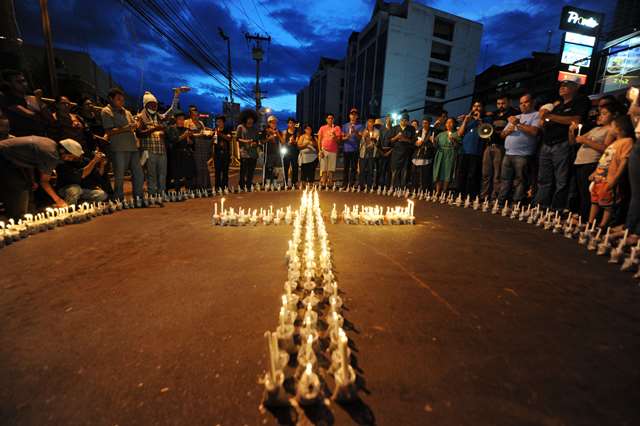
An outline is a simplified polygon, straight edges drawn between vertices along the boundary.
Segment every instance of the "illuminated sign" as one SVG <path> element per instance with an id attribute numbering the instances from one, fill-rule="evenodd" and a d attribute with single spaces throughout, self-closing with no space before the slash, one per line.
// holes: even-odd
<path id="1" fill-rule="evenodd" d="M 570 6 L 565 6 L 562 11 L 560 29 L 584 35 L 597 36 L 604 20 L 604 15 L 601 13 L 591 11 Z"/>
<path id="2" fill-rule="evenodd" d="M 587 75 L 585 74 L 578 74 L 565 71 L 559 71 L 557 81 L 561 82 L 562 81 L 566 79 L 574 80 L 574 82 L 577 78 L 579 81 L 578 81 L 580 85 L 585 85 L 587 81 Z"/>
<path id="3" fill-rule="evenodd" d="M 588 46 L 595 46 L 596 37 L 583 35 L 581 34 L 571 32 L 567 32 L 565 36 L 565 42 L 571 43 Z"/>
<path id="4" fill-rule="evenodd" d="M 590 62 L 591 56 L 593 52 L 593 48 L 588 46 L 579 45 L 571 43 L 565 42 L 563 48 L 561 59 L 561 63 L 569 65 L 575 65 L 583 67 L 590 67 Z"/>

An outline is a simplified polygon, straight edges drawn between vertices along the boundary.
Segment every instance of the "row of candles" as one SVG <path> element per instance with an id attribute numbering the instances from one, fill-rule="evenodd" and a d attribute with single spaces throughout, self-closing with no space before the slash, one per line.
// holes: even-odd
<path id="1" fill-rule="evenodd" d="M 344 224 L 386 225 L 396 225 L 415 224 L 415 217 L 414 212 L 415 202 L 412 200 L 407 200 L 407 205 L 404 207 L 400 206 L 392 207 L 385 207 L 377 205 L 373 206 L 369 206 L 357 205 L 349 206 L 345 204 L 340 216 L 334 203 L 330 216 L 330 220 L 332 224 L 336 224 L 341 217 Z"/>
<path id="2" fill-rule="evenodd" d="M 175 202 L 198 198 L 210 197 L 214 195 L 213 190 L 201 189 L 184 191 L 171 191 L 156 195 L 145 194 L 143 197 L 139 197 L 105 202 L 87 202 L 61 207 L 47 207 L 44 212 L 33 214 L 27 213 L 20 219 L 16 220 L 12 218 L 6 222 L 0 221 L 0 248 L 26 238 L 31 235 L 66 225 L 85 222 L 97 216 L 109 214 L 126 209 L 148 207 L 166 202 Z"/>
<path id="3" fill-rule="evenodd" d="M 555 210 L 543 209 L 538 205 L 534 206 L 530 205 L 524 206 L 519 202 L 510 204 L 507 200 L 501 205 L 497 200 L 492 203 L 487 199 L 481 202 L 477 195 L 473 201 L 469 195 L 464 200 L 460 194 L 456 198 L 452 193 L 444 194 L 432 193 L 427 192 L 421 198 L 427 201 L 436 202 L 458 207 L 462 207 L 502 216 L 532 224 L 545 230 L 550 230 L 555 234 L 561 234 L 568 239 L 576 238 L 579 245 L 585 245 L 589 251 L 594 251 L 601 256 L 609 255 L 609 263 L 619 264 L 622 260 L 621 271 L 627 271 L 638 268 L 634 278 L 640 278 L 640 241 L 626 253 L 628 234 L 628 228 L 614 245 L 611 236 L 611 230 L 608 226 L 606 231 L 596 225 L 596 221 L 589 223 L 583 223 L 580 215 L 569 212 L 566 216 Z"/>
<path id="4" fill-rule="evenodd" d="M 341 314 L 342 301 L 338 293 L 338 286 L 334 274 L 328 237 L 319 203 L 318 193 L 314 190 L 305 190 L 302 195 L 301 202 L 293 221 L 293 229 L 286 253 L 288 279 L 285 283 L 276 331 L 265 333 L 269 356 L 269 368 L 264 379 L 266 393 L 265 405 L 288 405 L 289 401 L 283 386 L 289 356 L 296 355 L 297 367 L 293 375 L 297 403 L 307 405 L 324 401 L 324 395 L 318 356 L 322 351 L 321 340 L 329 341 L 328 350 L 331 362 L 329 370 L 335 384 L 333 394 L 334 399 L 347 400 L 355 395 L 355 373 L 350 364 L 350 350 L 348 346 L 348 338 L 342 327 L 344 320 Z M 328 325 L 327 330 L 321 330 L 317 325 L 324 305 L 329 305 L 324 319 Z M 298 306 L 304 307 L 298 312 Z"/>
<path id="5" fill-rule="evenodd" d="M 214 203 L 214 210 L 212 216 L 212 224 L 215 226 L 256 226 L 257 224 L 270 225 L 278 225 L 282 224 L 291 225 L 297 214 L 297 212 L 291 209 L 291 206 L 274 210 L 272 204 L 269 208 L 251 209 L 240 208 L 237 210 L 234 208 L 226 208 L 224 206 L 226 199 L 222 198 L 220 204 L 220 211 L 218 208 L 218 203 Z"/>

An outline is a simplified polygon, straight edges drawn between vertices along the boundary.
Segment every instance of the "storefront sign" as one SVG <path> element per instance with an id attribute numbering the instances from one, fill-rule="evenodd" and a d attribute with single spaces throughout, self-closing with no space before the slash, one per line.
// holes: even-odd
<path id="1" fill-rule="evenodd" d="M 601 13 L 595 12 L 569 6 L 565 6 L 562 11 L 560 29 L 586 35 L 597 36 L 604 20 L 604 15 Z"/>

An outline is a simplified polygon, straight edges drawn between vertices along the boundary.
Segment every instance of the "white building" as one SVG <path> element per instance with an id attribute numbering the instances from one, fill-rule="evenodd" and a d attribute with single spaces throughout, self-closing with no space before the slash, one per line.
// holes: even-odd
<path id="1" fill-rule="evenodd" d="M 362 118 L 409 111 L 412 118 L 421 118 L 424 114 L 431 115 L 444 108 L 452 116 L 466 112 L 470 109 L 482 33 L 482 24 L 407 0 L 400 3 L 389 3 L 377 0 L 370 22 L 359 32 L 353 32 L 349 38 L 344 65 L 344 80 L 340 121 L 345 121 L 349 110 L 354 106 L 360 110 Z"/>

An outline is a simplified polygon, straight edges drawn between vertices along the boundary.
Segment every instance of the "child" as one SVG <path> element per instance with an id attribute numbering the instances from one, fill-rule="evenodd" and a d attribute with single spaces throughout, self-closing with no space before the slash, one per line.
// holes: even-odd
<path id="1" fill-rule="evenodd" d="M 631 122 L 629 116 L 620 116 L 613 121 L 611 131 L 615 134 L 616 140 L 606 148 L 598 163 L 596 170 L 588 179 L 592 182 L 590 190 L 592 204 L 589 219 L 590 223 L 595 220 L 601 208 L 605 210 L 600 223 L 600 227 L 603 228 L 607 225 L 611 218 L 612 208 L 617 201 L 616 192 L 620 178 L 626 168 L 626 164 L 635 141 L 635 133 Z"/>

